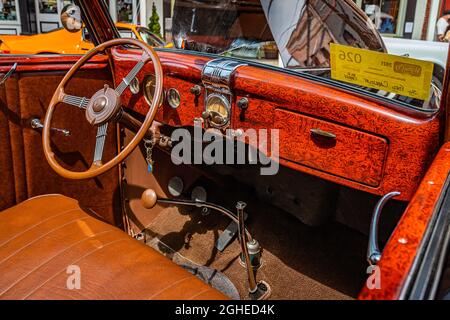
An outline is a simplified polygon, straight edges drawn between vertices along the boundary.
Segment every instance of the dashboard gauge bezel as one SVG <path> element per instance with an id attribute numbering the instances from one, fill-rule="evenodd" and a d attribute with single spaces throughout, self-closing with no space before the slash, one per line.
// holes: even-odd
<path id="1" fill-rule="evenodd" d="M 130 92 L 135 95 L 139 93 L 140 91 L 140 83 L 137 77 L 136 77 L 130 82 L 129 86 Z"/>
<path id="2" fill-rule="evenodd" d="M 178 90 L 174 88 L 169 88 L 166 93 L 166 100 L 170 107 L 174 109 L 177 109 L 181 104 L 181 96 Z M 173 101 L 172 96 L 171 98 L 171 93 L 175 93 L 178 98 L 178 102 Z"/>
<path id="3" fill-rule="evenodd" d="M 154 97 L 154 93 L 155 87 L 154 82 L 155 84 L 156 79 L 155 75 L 151 74 L 147 74 L 144 78 L 143 83 L 143 93 L 145 100 L 149 106 L 150 104 L 151 106 Z M 148 96 L 147 85 L 150 83 L 153 87 L 153 92 L 149 93 L 151 94 L 151 100 Z"/>
<path id="4" fill-rule="evenodd" d="M 212 93 L 207 96 L 205 103 L 205 111 L 210 112 L 211 112 L 208 108 L 212 99 L 218 99 L 220 100 L 227 111 L 227 116 L 226 120 L 222 124 L 218 124 L 213 121 L 213 119 L 209 119 L 209 124 L 213 127 L 219 129 L 226 127 L 230 123 L 231 117 L 231 104 L 229 100 L 224 96 L 222 94 L 216 93 Z M 215 112 L 217 111 L 212 111 Z"/>

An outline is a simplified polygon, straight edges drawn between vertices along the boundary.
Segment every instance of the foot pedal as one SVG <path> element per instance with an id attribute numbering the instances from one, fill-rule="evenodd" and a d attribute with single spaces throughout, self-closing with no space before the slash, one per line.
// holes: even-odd
<path id="1" fill-rule="evenodd" d="M 238 225 L 233 220 L 227 227 L 221 235 L 216 242 L 215 246 L 217 250 L 221 252 L 231 243 L 238 232 Z M 245 212 L 244 218 L 245 220 L 247 219 L 247 215 Z"/>

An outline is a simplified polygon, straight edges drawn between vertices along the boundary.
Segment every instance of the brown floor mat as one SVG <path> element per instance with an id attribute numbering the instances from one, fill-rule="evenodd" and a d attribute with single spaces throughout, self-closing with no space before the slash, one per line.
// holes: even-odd
<path id="1" fill-rule="evenodd" d="M 257 278 L 270 284 L 272 291 L 271 299 L 354 299 L 364 283 L 366 266 L 365 257 L 367 238 L 361 234 L 338 223 L 333 223 L 317 228 L 307 227 L 291 216 L 266 204 L 253 203 L 248 226 L 254 236 L 260 243 L 263 249 L 263 265 L 257 273 Z M 238 260 L 240 250 L 237 239 L 221 253 L 213 247 L 217 239 L 228 224 L 229 220 L 214 212 L 204 217 L 197 208 L 185 208 L 167 207 L 152 221 L 147 230 L 148 240 L 163 252 L 168 250 L 154 241 L 155 237 L 179 254 L 196 264 L 216 268 L 230 278 L 240 292 L 241 298 L 247 299 L 247 284 L 245 271 Z"/>

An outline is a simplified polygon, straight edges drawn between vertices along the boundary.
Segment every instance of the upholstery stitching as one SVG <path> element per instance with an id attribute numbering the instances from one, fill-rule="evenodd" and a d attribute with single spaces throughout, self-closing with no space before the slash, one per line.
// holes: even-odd
<path id="1" fill-rule="evenodd" d="M 70 263 L 69 265 L 73 265 L 90 255 L 94 253 L 99 250 L 103 249 L 106 247 L 118 242 L 128 240 L 126 239 L 117 239 L 119 240 L 112 241 L 106 244 L 99 248 L 95 248 L 95 249 L 87 253 L 78 259 Z M 49 278 L 40 285 L 26 295 L 23 299 L 25 300 L 51 280 L 57 276 L 62 272 L 64 272 L 65 268 L 63 268 L 63 269 L 55 274 L 51 277 Z"/>
<path id="2" fill-rule="evenodd" d="M 162 289 L 149 297 L 148 300 L 152 300 L 154 297 L 159 295 L 171 288 L 180 283 L 185 281 L 186 280 L 192 278 L 189 276 L 186 277 L 181 279 L 171 284 L 163 289 Z"/>
<path id="3" fill-rule="evenodd" d="M 211 288 L 206 288 L 205 290 L 198 292 L 200 293 L 195 294 L 189 298 L 185 300 L 192 300 L 197 297 L 209 291 L 211 291 Z"/>
<path id="4" fill-rule="evenodd" d="M 66 214 L 70 212 L 78 210 L 80 208 L 74 208 L 55 215 L 49 217 L 44 220 L 41 221 L 26 229 L 19 233 L 15 235 L 11 238 L 0 244 L 0 248 L 14 239 L 39 225 L 44 223 L 52 219 L 53 218 L 58 217 L 64 214 Z"/>
<path id="5" fill-rule="evenodd" d="M 86 237 L 76 242 L 62 250 L 31 270 L 25 275 L 12 284 L 12 285 L 2 292 L 1 291 L 0 296 L 4 295 L 7 292 L 15 286 L 20 282 L 29 276 L 29 275 L 37 270 L 54 259 L 68 250 L 85 241 L 88 240 L 98 237 L 100 235 L 115 231 L 116 230 L 106 230 L 91 236 Z"/>
<path id="6" fill-rule="evenodd" d="M 86 217 L 82 218 L 77 218 L 73 220 L 69 221 L 69 222 L 59 226 L 59 227 L 53 229 L 42 235 L 34 240 L 13 253 L 4 259 L 0 261 L 0 265 L 7 260 L 14 256 L 19 252 L 25 249 L 31 245 L 35 243 L 51 233 L 73 223 L 77 221 L 85 220 L 89 218 L 90 217 Z"/>
<path id="7" fill-rule="evenodd" d="M 46 197 L 58 196 L 65 197 L 61 194 L 42 194 L 44 195 L 39 195 L 29 198 L 22 202 L 22 204 L 27 202 L 31 200 L 34 200 Z"/>

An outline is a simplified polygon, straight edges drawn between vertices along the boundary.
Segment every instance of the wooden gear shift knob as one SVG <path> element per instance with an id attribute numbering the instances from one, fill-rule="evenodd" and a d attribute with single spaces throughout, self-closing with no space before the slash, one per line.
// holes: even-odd
<path id="1" fill-rule="evenodd" d="M 156 205 L 158 198 L 155 191 L 152 189 L 147 189 L 142 193 L 141 200 L 142 204 L 144 208 L 149 209 L 151 209 Z"/>

